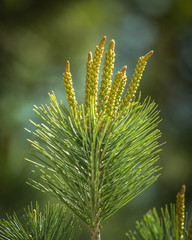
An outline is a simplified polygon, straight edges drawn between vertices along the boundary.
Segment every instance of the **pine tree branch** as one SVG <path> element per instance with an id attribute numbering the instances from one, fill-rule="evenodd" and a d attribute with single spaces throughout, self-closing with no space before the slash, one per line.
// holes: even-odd
<path id="1" fill-rule="evenodd" d="M 37 202 L 35 208 L 33 208 L 32 204 L 26 209 L 22 219 L 23 225 L 15 213 L 13 216 L 7 216 L 7 220 L 0 220 L 0 239 L 5 240 L 9 239 L 10 240 L 50 240 L 77 239 L 79 232 L 79 227 L 73 228 L 77 225 L 74 219 L 75 218 L 67 216 L 66 208 L 57 204 L 52 204 L 48 203 L 45 207 L 43 212 L 40 212 L 38 203 Z"/>
<path id="2" fill-rule="evenodd" d="M 186 226 L 187 220 L 184 208 L 185 200 L 185 185 L 183 185 L 180 191 L 177 195 L 176 200 L 176 205 L 170 203 L 170 208 L 166 204 L 165 208 L 161 208 L 161 217 L 157 212 L 155 208 L 149 211 L 144 215 L 143 220 L 136 222 L 136 230 L 134 231 L 130 230 L 126 235 L 128 239 L 133 240 L 155 240 L 153 239 L 162 240 L 170 240 L 191 239 L 191 224 L 190 224 L 188 232 Z"/>
<path id="3" fill-rule="evenodd" d="M 155 103 L 148 98 L 141 104 L 139 98 L 136 102 L 134 97 L 147 60 L 153 52 L 150 52 L 139 60 L 128 91 L 124 98 L 122 97 L 127 78 L 125 66 L 117 74 L 112 84 L 111 83 L 112 72 L 114 65 L 115 52 L 114 51 L 115 43 L 113 39 L 106 54 L 99 96 L 97 96 L 98 88 L 99 69 L 106 39 L 105 36 L 96 48 L 94 57 L 89 53 L 88 57 L 85 94 L 85 104 L 78 106 L 75 98 L 70 71 L 69 62 L 67 62 L 64 75 L 64 79 L 67 99 L 69 104 L 69 111 L 62 102 L 59 104 L 54 93 L 49 94 L 51 103 L 47 105 L 35 106 L 34 111 L 42 119 L 42 124 L 37 124 L 31 121 L 37 129 L 32 133 L 34 138 L 29 141 L 36 152 L 36 159 L 29 160 L 35 167 L 34 172 L 38 176 L 37 180 L 30 180 L 29 183 L 40 190 L 49 192 L 59 199 L 88 225 L 94 239 L 99 239 L 101 226 L 106 222 L 106 220 L 126 204 L 152 184 L 158 178 L 160 169 L 156 164 L 161 145 L 158 141 L 161 136 L 161 132 L 157 128 L 159 121 L 159 112 Z"/>

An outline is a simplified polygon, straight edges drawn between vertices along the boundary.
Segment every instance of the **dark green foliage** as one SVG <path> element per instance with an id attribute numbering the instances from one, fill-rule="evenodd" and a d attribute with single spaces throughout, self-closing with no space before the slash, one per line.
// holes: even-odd
<path id="1" fill-rule="evenodd" d="M 35 107 L 35 111 L 43 121 L 42 125 L 31 122 L 38 128 L 33 134 L 36 140 L 29 140 L 37 152 L 36 161 L 30 160 L 36 167 L 35 173 L 39 176 L 39 181 L 31 180 L 30 184 L 41 190 L 49 192 L 56 196 L 78 215 L 85 223 L 94 225 L 94 222 L 99 221 L 104 222 L 119 209 L 136 196 L 152 184 L 158 177 L 159 167 L 154 165 L 158 159 L 159 145 L 158 140 L 161 134 L 157 127 L 159 121 L 157 107 L 155 103 L 147 99 L 141 104 L 135 101 L 126 112 L 122 112 L 113 120 L 101 113 L 96 119 L 95 116 L 94 107 L 91 103 L 89 114 L 85 116 L 84 106 L 79 106 L 77 114 L 68 111 L 63 103 L 59 105 L 54 94 L 50 94 L 51 101 L 51 105 L 41 105 L 41 107 Z"/>
<path id="2" fill-rule="evenodd" d="M 57 204 L 52 204 L 48 203 L 45 207 L 43 212 L 40 212 L 37 202 L 34 210 L 32 205 L 26 210 L 22 220 L 24 223 L 23 225 L 15 213 L 11 216 L 7 216 L 7 220 L 0 220 L 0 239 L 5 240 L 9 239 L 10 240 L 68 240 L 77 238 L 79 232 L 78 228 L 73 229 L 76 224 L 73 217 L 67 216 L 66 212 L 66 208 Z"/>

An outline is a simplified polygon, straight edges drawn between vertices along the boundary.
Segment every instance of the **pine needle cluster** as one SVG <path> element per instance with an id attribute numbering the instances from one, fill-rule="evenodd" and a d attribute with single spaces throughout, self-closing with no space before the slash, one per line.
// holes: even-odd
<path id="1" fill-rule="evenodd" d="M 3 240 L 46 240 L 73 240 L 77 239 L 79 233 L 79 229 L 76 225 L 76 223 L 73 216 L 69 217 L 66 208 L 57 204 L 48 203 L 45 207 L 43 212 L 40 211 L 38 203 L 37 202 L 34 209 L 33 204 L 26 209 L 22 219 L 20 221 L 15 212 L 13 216 L 7 216 L 7 220 L 0 220 L 0 239 Z"/>
<path id="2" fill-rule="evenodd" d="M 126 235 L 129 240 L 185 240 L 192 240 L 192 217 L 188 229 L 187 226 L 187 219 L 185 211 L 185 185 L 182 185 L 181 190 L 177 193 L 176 200 L 176 204 L 170 204 L 169 208 L 166 204 L 165 208 L 161 208 L 161 216 L 158 214 L 156 209 L 150 210 L 148 212 L 143 218 L 143 220 L 136 222 L 136 231 L 129 231 Z"/>

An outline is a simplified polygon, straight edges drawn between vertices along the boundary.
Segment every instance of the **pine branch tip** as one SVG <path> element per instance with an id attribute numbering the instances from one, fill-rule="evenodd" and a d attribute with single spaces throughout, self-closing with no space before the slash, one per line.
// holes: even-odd
<path id="1" fill-rule="evenodd" d="M 110 50 L 114 51 L 115 49 L 115 41 L 112 39 L 110 42 L 109 46 L 109 50 Z"/>
<path id="2" fill-rule="evenodd" d="M 70 72 L 70 64 L 68 60 L 67 61 L 65 67 L 65 73 Z"/>
<path id="3" fill-rule="evenodd" d="M 120 70 L 123 74 L 127 69 L 127 66 L 126 65 Z"/>
<path id="4" fill-rule="evenodd" d="M 127 76 L 126 75 L 127 66 L 125 66 L 119 71 L 122 72 L 123 76 Z"/>
<path id="5" fill-rule="evenodd" d="M 149 52 L 144 56 L 144 61 L 146 61 L 153 55 L 154 51 L 153 50 Z"/>
<path id="6" fill-rule="evenodd" d="M 92 61 L 92 52 L 89 52 L 88 55 L 88 62 Z"/>
<path id="7" fill-rule="evenodd" d="M 183 184 L 180 190 L 181 195 L 182 194 L 185 194 L 186 190 L 186 186 L 187 185 Z"/>
<path id="8" fill-rule="evenodd" d="M 100 48 L 103 48 L 105 44 L 106 38 L 106 36 L 104 36 L 100 42 L 99 45 Z"/>
<path id="9" fill-rule="evenodd" d="M 35 223 L 37 222 L 37 213 L 36 209 L 33 209 L 33 211 Z"/>

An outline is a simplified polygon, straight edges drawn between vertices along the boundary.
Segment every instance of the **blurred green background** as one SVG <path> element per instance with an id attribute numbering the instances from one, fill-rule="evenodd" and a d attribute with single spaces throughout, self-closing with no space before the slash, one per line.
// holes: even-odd
<path id="1" fill-rule="evenodd" d="M 32 149 L 25 139 L 31 136 L 23 129 L 32 127 L 27 119 L 36 120 L 33 111 L 33 104 L 49 103 L 48 92 L 54 90 L 58 99 L 66 100 L 62 76 L 66 60 L 70 61 L 76 95 L 79 103 L 83 103 L 84 93 L 84 87 L 87 53 L 93 51 L 103 36 L 107 36 L 107 48 L 111 38 L 116 40 L 116 64 L 114 72 L 118 71 L 124 65 L 128 66 L 127 74 L 130 79 L 138 58 L 153 49 L 155 53 L 150 59 L 145 71 L 140 87 L 143 97 L 149 95 L 158 103 L 163 121 L 160 126 L 163 133 L 162 142 L 166 141 L 158 164 L 163 167 L 162 174 L 158 181 L 125 207 L 120 210 L 103 228 L 103 239 L 124 239 L 124 233 L 135 226 L 135 220 L 139 220 L 146 211 L 154 206 L 158 208 L 166 203 L 175 202 L 175 196 L 181 185 L 185 183 L 187 187 L 186 200 L 187 210 L 192 213 L 192 96 L 192 0 L 127 0 L 67 1 L 57 0 L 53 1 L 43 0 L 0 0 L 0 7 L 0 217 L 4 218 L 7 211 L 10 215 L 14 210 L 19 214 L 32 201 L 38 200 L 42 206 L 49 200 L 49 196 L 43 194 L 32 188 L 26 184 L 27 178 L 31 176 L 31 165 L 25 161 L 23 157 L 30 157 Z M 81 235 L 81 239 L 88 239 L 88 233 L 85 229 Z"/>

